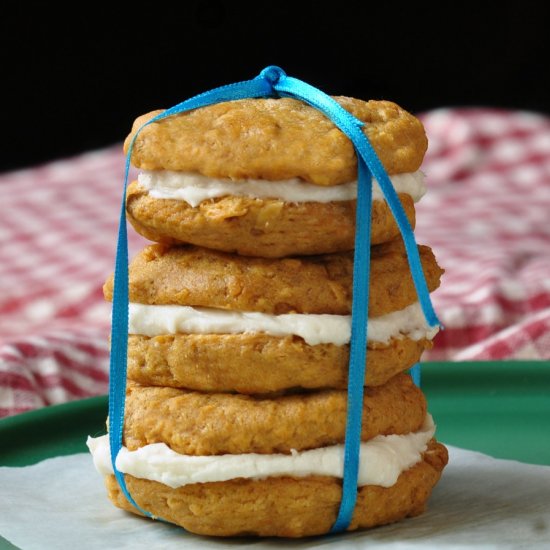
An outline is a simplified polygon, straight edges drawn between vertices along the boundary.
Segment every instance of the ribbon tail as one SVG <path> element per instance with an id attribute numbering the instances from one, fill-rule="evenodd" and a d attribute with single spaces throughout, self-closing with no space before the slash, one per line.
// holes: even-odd
<path id="1" fill-rule="evenodd" d="M 273 88 L 266 79 L 257 77 L 250 80 L 230 84 L 207 91 L 184 101 L 152 118 L 140 127 L 134 135 L 130 143 L 126 157 L 125 173 L 116 252 L 113 296 L 111 337 L 109 404 L 109 436 L 112 467 L 116 478 L 125 496 L 132 505 L 145 515 L 152 518 L 151 514 L 139 507 L 128 491 L 123 475 L 116 467 L 116 458 L 122 446 L 125 409 L 126 377 L 127 373 L 128 319 L 129 300 L 128 291 L 128 246 L 125 203 L 132 151 L 139 133 L 148 125 L 173 115 L 220 102 L 255 97 L 267 97 L 273 95 Z"/>
<path id="2" fill-rule="evenodd" d="M 123 196 L 120 213 L 115 264 L 111 329 L 110 377 L 109 390 L 109 437 L 111 461 L 114 474 L 127 500 L 142 513 L 147 516 L 152 517 L 148 512 L 144 510 L 134 501 L 127 488 L 123 474 L 116 467 L 116 458 L 122 446 L 125 408 L 128 332 L 128 246 L 125 204 L 126 189 L 130 166 L 130 154 L 126 160 Z"/>
<path id="3" fill-rule="evenodd" d="M 162 112 L 146 124 L 184 112 L 194 109 L 207 106 L 218 103 L 242 99 L 251 98 L 269 97 L 273 95 L 273 89 L 270 83 L 264 79 L 258 77 L 253 79 L 226 85 L 204 92 L 186 100 Z"/>
<path id="4" fill-rule="evenodd" d="M 366 371 L 368 313 L 370 270 L 372 187 L 372 178 L 366 163 L 359 157 L 358 162 L 358 199 L 356 213 L 356 225 L 353 280 L 352 322 L 348 379 L 348 405 L 344 453 L 344 467 L 342 487 L 342 498 L 338 516 L 330 532 L 346 530 L 351 521 L 357 498 L 361 440 L 364 387 Z"/>
<path id="5" fill-rule="evenodd" d="M 406 216 L 405 212 L 396 192 L 388 176 L 370 143 L 362 133 L 363 137 L 359 152 L 369 167 L 374 177 L 378 182 L 388 205 L 393 215 L 402 237 L 408 260 L 414 285 L 426 321 L 430 327 L 441 326 L 432 304 L 428 287 L 424 275 L 417 244 L 412 228 Z"/>
<path id="6" fill-rule="evenodd" d="M 400 231 L 405 246 L 406 252 L 418 298 L 426 320 L 430 327 L 441 326 L 430 299 L 429 292 L 424 276 L 416 242 L 413 231 L 391 182 L 375 151 L 361 129 L 365 124 L 347 111 L 331 97 L 310 85 L 298 79 L 285 76 L 273 86 L 280 95 L 298 98 L 319 110 L 332 120 L 334 124 L 344 132 L 354 144 L 357 153 L 367 165 L 372 175 L 377 180 Z"/>

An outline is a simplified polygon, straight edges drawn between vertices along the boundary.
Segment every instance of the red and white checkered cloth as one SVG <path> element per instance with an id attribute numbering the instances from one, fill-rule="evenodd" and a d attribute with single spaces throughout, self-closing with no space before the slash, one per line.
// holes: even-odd
<path id="1" fill-rule="evenodd" d="M 441 265 L 446 269 L 441 288 L 433 294 L 434 304 L 446 329 L 436 337 L 436 347 L 424 357 L 431 359 L 477 360 L 501 359 L 550 359 L 550 118 L 532 113 L 482 109 L 441 109 L 422 115 L 430 144 L 423 168 L 427 176 L 428 193 L 417 206 L 417 240 L 432 246 Z"/>
<path id="2" fill-rule="evenodd" d="M 425 355 L 424 359 L 550 359 L 550 118 L 533 113 L 478 109 L 443 109 L 421 114 L 431 144 L 422 169 L 427 174 L 428 193 L 417 206 L 417 241 L 433 247 L 440 264 L 446 269 L 441 288 L 433 294 L 434 305 L 446 329 L 437 336 L 435 349 Z M 108 385 L 108 338 L 110 309 L 103 299 L 101 286 L 113 268 L 124 159 L 120 145 L 0 177 L 0 377 L 0 417 L 48 405 L 105 393 Z M 134 254 L 147 242 L 130 230 L 130 254 Z"/>

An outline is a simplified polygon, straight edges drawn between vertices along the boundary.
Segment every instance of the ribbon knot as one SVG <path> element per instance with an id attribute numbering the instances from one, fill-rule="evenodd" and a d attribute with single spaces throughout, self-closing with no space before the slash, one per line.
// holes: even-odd
<path id="1" fill-rule="evenodd" d="M 273 87 L 286 77 L 285 71 L 279 67 L 274 65 L 272 65 L 267 67 L 262 70 L 258 77 L 264 79 Z"/>

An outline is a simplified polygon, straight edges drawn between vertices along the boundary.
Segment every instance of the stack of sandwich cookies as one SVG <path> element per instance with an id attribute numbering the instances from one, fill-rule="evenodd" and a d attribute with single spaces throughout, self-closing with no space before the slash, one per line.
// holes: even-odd
<path id="1" fill-rule="evenodd" d="M 245 535 L 297 537 L 327 533 L 336 519 L 340 502 L 346 418 L 352 287 L 356 160 L 350 141 L 315 109 L 292 99 L 255 99 L 223 103 L 167 118 L 144 128 L 136 140 L 131 162 L 143 171 L 127 191 L 127 216 L 137 231 L 160 244 L 147 245 L 132 261 L 129 272 L 130 305 L 127 390 L 123 448 L 116 462 L 136 503 L 147 512 L 200 534 L 220 536 Z M 427 326 L 417 299 L 404 247 L 384 199 L 374 201 L 367 356 L 358 498 L 350 530 L 380 525 L 421 513 L 447 461 L 446 448 L 434 440 L 434 427 L 422 393 L 405 373 L 431 345 L 436 330 Z M 414 224 L 414 202 L 425 192 L 420 167 L 427 143 L 420 122 L 393 103 L 335 98 L 366 124 L 364 128 L 395 186 L 410 222 Z M 107 436 L 88 441 L 98 470 L 105 475 L 109 496 L 115 505 L 136 513 L 113 478 Z M 429 292 L 438 288 L 442 273 L 429 246 L 417 247 Z M 112 300 L 113 278 L 104 285 L 105 297 Z M 136 120 L 134 133 L 152 114 Z"/>

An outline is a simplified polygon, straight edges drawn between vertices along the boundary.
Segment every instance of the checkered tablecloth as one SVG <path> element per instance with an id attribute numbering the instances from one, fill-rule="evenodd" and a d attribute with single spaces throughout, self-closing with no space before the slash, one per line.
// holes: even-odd
<path id="1" fill-rule="evenodd" d="M 417 208 L 417 240 L 433 247 L 440 264 L 446 269 L 441 288 L 433 294 L 434 305 L 445 328 L 436 338 L 436 346 L 424 359 L 550 359 L 550 118 L 532 113 L 482 109 L 442 109 L 421 114 L 431 144 L 423 166 L 429 190 Z M 0 175 L 0 417 L 48 405 L 105 393 L 108 385 L 108 355 L 109 307 L 103 300 L 101 286 L 113 267 L 124 160 L 120 144 L 115 146 L 35 168 Z M 130 254 L 134 254 L 147 242 L 130 230 Z"/>

